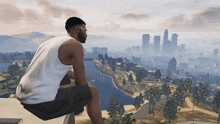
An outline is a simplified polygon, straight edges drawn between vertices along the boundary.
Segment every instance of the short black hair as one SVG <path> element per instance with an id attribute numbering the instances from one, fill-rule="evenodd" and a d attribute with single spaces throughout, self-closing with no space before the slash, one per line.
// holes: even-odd
<path id="1" fill-rule="evenodd" d="M 67 19 L 65 26 L 65 28 L 67 31 L 68 33 L 69 31 L 69 29 L 74 26 L 77 25 L 82 25 L 82 24 L 86 25 L 86 23 L 81 19 L 77 17 L 69 17 L 71 18 Z"/>

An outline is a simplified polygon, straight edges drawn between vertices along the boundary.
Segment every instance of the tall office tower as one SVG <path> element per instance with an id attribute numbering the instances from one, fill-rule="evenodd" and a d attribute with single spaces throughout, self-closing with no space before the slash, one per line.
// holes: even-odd
<path id="1" fill-rule="evenodd" d="M 154 52 L 159 52 L 160 50 L 160 36 L 154 36 Z"/>
<path id="2" fill-rule="evenodd" d="M 168 66 L 168 70 L 172 72 L 176 71 L 176 66 L 177 62 L 175 58 L 174 57 L 169 61 Z"/>
<path id="3" fill-rule="evenodd" d="M 219 49 L 214 49 L 214 55 L 217 56 L 219 51 Z"/>
<path id="4" fill-rule="evenodd" d="M 142 45 L 142 53 L 146 51 L 149 47 L 150 35 L 148 34 L 143 34 Z"/>
<path id="5" fill-rule="evenodd" d="M 168 37 L 168 30 L 166 29 L 164 33 L 163 39 L 163 43 L 162 50 L 164 53 L 167 49 L 167 45 Z"/>
<path id="6" fill-rule="evenodd" d="M 175 32 L 175 34 L 172 34 L 171 43 L 172 41 L 172 49 L 175 50 L 176 50 L 177 46 L 177 40 L 178 36 Z"/>

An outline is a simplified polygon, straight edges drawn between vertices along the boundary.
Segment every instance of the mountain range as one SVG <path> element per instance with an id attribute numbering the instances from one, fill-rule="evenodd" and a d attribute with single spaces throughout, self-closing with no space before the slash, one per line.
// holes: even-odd
<path id="1" fill-rule="evenodd" d="M 16 34 L 11 36 L 5 35 L 0 35 L 0 53 L 3 53 L 16 52 L 33 51 L 31 52 L 36 51 L 40 44 L 51 38 L 56 37 L 57 36 L 42 34 L 44 33 L 34 32 L 30 32 L 32 33 Z"/>

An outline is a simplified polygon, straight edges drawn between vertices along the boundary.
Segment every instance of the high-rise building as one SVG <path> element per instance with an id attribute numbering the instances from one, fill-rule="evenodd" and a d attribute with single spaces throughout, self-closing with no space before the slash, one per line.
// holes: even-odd
<path id="1" fill-rule="evenodd" d="M 150 35 L 148 34 L 143 34 L 142 45 L 142 52 L 145 52 L 148 48 L 149 47 Z"/>
<path id="2" fill-rule="evenodd" d="M 167 51 L 167 47 L 168 37 L 168 30 L 166 29 L 164 33 L 163 39 L 163 43 L 162 50 L 163 52 Z"/>
<path id="3" fill-rule="evenodd" d="M 172 72 L 176 71 L 176 66 L 177 62 L 175 58 L 174 57 L 169 61 L 168 66 L 168 70 Z"/>
<path id="4" fill-rule="evenodd" d="M 160 50 L 160 36 L 154 36 L 154 52 L 159 52 Z"/>
<path id="5" fill-rule="evenodd" d="M 219 51 L 219 49 L 214 49 L 214 55 L 217 56 Z"/>
<path id="6" fill-rule="evenodd" d="M 176 50 L 177 46 L 177 40 L 178 36 L 175 32 L 175 34 L 172 34 L 171 42 L 172 44 L 172 49 L 175 50 Z"/>

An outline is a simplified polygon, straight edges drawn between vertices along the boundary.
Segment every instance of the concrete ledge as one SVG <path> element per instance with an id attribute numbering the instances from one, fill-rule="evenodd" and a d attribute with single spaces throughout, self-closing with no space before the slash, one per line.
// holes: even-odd
<path id="1" fill-rule="evenodd" d="M 0 124 L 22 124 L 23 120 L 22 118 L 0 118 Z"/>

